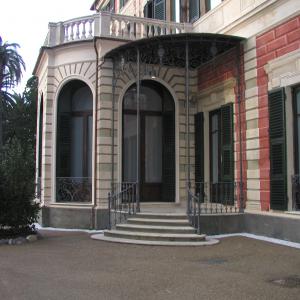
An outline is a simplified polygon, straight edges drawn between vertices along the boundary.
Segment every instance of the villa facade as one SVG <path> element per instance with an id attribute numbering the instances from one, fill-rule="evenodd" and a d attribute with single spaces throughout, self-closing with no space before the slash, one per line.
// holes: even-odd
<path id="1" fill-rule="evenodd" d="M 300 0 L 152 0 L 148 1 L 124 0 L 96 0 L 91 7 L 95 14 L 57 23 L 49 23 L 49 31 L 33 72 L 39 79 L 39 84 L 36 176 L 41 188 L 42 221 L 45 226 L 77 228 L 106 228 L 109 221 L 109 198 L 125 189 L 139 210 L 149 203 L 158 207 L 173 206 L 189 211 L 189 192 L 203 204 L 203 213 L 243 213 L 297 218 L 297 213 L 300 209 L 300 183 L 299 179 L 300 151 Z"/>

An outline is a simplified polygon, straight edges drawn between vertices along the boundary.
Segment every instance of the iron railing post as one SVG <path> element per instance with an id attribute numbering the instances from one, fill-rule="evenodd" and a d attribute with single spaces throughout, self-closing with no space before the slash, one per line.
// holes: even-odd
<path id="1" fill-rule="evenodd" d="M 240 159 L 239 166 L 240 179 L 239 186 L 239 190 L 240 196 L 239 194 L 240 202 L 239 211 L 242 212 L 244 211 L 244 203 L 243 182 L 243 163 L 242 158 L 243 160 L 242 151 L 242 135 L 241 104 L 241 84 L 240 79 L 241 71 L 240 73 L 241 55 L 241 48 L 240 44 L 237 44 L 236 49 L 236 59 L 237 77 L 236 75 L 237 81 L 237 92 L 238 112 L 239 132 L 239 161 Z"/>
<path id="2" fill-rule="evenodd" d="M 200 235 L 200 204 L 201 206 L 200 201 L 200 194 L 197 194 L 198 209 L 197 216 L 198 217 L 197 224 L 197 234 Z"/>
<path id="3" fill-rule="evenodd" d="M 191 210 L 191 198 L 190 191 L 191 187 L 190 176 L 190 147 L 189 126 L 189 47 L 188 40 L 186 40 L 185 43 L 185 82 L 186 112 L 186 145 L 187 165 L 187 212 L 188 216 L 190 216 Z"/>
<path id="4" fill-rule="evenodd" d="M 111 194 L 109 191 L 108 196 L 108 229 L 111 230 Z"/>
<path id="5" fill-rule="evenodd" d="M 137 83 L 136 81 L 137 89 L 137 169 L 136 173 L 137 171 L 136 177 L 137 175 L 137 199 L 136 208 L 137 212 L 140 212 L 140 51 L 138 47 L 137 49 Z"/>

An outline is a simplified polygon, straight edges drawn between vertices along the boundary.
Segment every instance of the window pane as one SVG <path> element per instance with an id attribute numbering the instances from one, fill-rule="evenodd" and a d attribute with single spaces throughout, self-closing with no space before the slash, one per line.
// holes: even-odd
<path id="1" fill-rule="evenodd" d="M 91 111 L 93 108 L 92 98 L 92 94 L 89 88 L 87 87 L 81 87 L 83 88 L 79 88 L 74 94 L 72 98 L 72 111 Z"/>
<path id="2" fill-rule="evenodd" d="M 92 150 L 93 132 L 93 118 L 92 116 L 88 116 L 88 128 L 87 139 L 88 137 L 87 146 L 87 175 L 88 177 L 92 177 Z"/>
<path id="3" fill-rule="evenodd" d="M 71 139 L 71 177 L 83 177 L 83 160 L 82 162 L 83 156 L 83 117 L 74 117 L 72 118 Z"/>
<path id="4" fill-rule="evenodd" d="M 162 111 L 162 100 L 160 94 L 156 92 L 153 88 L 143 86 L 141 87 L 140 98 L 140 109 L 146 111 Z M 124 97 L 124 109 L 131 110 L 136 110 L 137 108 L 136 93 L 136 88 L 132 87 L 126 93 Z"/>
<path id="5" fill-rule="evenodd" d="M 159 116 L 146 116 L 145 121 L 145 163 L 145 176 L 146 182 L 161 182 L 162 178 L 162 118 Z"/>
<path id="6" fill-rule="evenodd" d="M 123 150 L 124 176 L 123 180 L 129 182 L 134 182 L 138 179 L 136 178 L 137 164 L 137 147 L 136 124 L 136 115 L 126 115 L 125 113 L 124 118 L 124 141 L 123 145 L 124 149 Z"/>

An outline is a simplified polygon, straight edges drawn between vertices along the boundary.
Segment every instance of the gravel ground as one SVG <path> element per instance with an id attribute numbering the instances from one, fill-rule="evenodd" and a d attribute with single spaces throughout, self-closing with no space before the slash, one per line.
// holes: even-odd
<path id="1" fill-rule="evenodd" d="M 162 299 L 166 300 L 185 299 L 300 299 L 300 250 L 242 237 L 233 237 L 222 239 L 218 245 L 202 247 L 164 247 L 142 246 L 108 243 L 90 239 L 88 234 L 75 232 L 55 232 L 43 231 L 44 238 L 34 243 L 13 246 L 5 245 L 0 245 L 0 300 L 20 299 L 24 300 L 47 299 L 82 299 L 86 300 L 95 299 L 132 299 Z"/>

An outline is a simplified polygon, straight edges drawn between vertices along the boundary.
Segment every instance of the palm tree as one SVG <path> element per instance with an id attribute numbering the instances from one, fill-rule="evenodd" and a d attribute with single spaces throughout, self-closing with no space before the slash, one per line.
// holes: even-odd
<path id="1" fill-rule="evenodd" d="M 17 53 L 17 48 L 19 48 L 19 45 L 15 43 L 6 43 L 8 42 L 3 43 L 0 36 L 0 150 L 2 149 L 3 143 L 3 110 L 4 104 L 7 105 L 13 101 L 12 94 L 8 91 L 20 82 L 22 75 L 22 70 L 25 70 L 25 64 L 22 58 L 18 52 Z"/>

